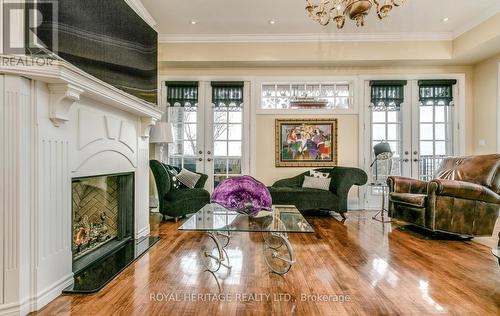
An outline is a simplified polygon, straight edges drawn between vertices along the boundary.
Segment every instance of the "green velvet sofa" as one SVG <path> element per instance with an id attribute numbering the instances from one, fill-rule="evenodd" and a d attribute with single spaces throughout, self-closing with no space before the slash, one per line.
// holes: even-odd
<path id="1" fill-rule="evenodd" d="M 182 216 L 196 212 L 209 203 L 210 197 L 210 193 L 203 188 L 208 178 L 207 175 L 199 173 L 201 177 L 198 181 L 193 189 L 188 188 L 182 185 L 178 188 L 174 188 L 172 184 L 171 178 L 167 170 L 174 169 L 179 172 L 178 168 L 168 165 L 156 160 L 150 160 L 150 167 L 154 176 L 158 193 L 159 205 L 159 210 L 161 214 L 172 217 L 176 220 Z"/>
<path id="2" fill-rule="evenodd" d="M 362 170 L 357 168 L 343 167 L 328 168 L 313 169 L 317 171 L 330 174 L 331 182 L 329 191 L 317 189 L 306 188 L 302 188 L 305 175 L 309 175 L 309 171 L 305 172 L 294 177 L 280 180 L 274 183 L 269 189 L 273 200 L 273 204 L 280 205 L 294 205 L 302 212 L 321 210 L 322 211 L 333 211 L 337 212 L 344 218 L 348 209 L 347 204 L 349 190 L 354 185 L 363 185 L 367 183 L 367 174 Z"/>

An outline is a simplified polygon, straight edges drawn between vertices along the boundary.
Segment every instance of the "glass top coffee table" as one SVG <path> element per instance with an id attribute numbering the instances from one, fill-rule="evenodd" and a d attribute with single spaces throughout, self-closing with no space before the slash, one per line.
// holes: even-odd
<path id="1" fill-rule="evenodd" d="M 212 272 L 218 271 L 221 266 L 231 269 L 226 250 L 230 242 L 231 234 L 235 232 L 261 232 L 264 240 L 264 254 L 265 262 L 272 271 L 282 275 L 287 273 L 295 262 L 295 255 L 291 244 L 288 239 L 288 233 L 311 233 L 315 231 L 295 206 L 277 205 L 273 206 L 273 212 L 261 211 L 258 216 L 253 217 L 228 210 L 217 204 L 208 204 L 200 210 L 179 227 L 179 230 L 190 231 L 202 231 L 207 233 L 209 238 L 202 246 L 201 257 L 207 269 Z"/>

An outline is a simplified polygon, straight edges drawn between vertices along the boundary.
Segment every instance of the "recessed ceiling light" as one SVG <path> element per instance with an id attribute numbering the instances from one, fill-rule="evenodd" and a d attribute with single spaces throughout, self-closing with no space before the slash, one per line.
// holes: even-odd
<path id="1" fill-rule="evenodd" d="M 444 17 L 442 20 L 442 22 L 448 22 L 449 20 L 449 18 L 448 17 Z"/>
<path id="2" fill-rule="evenodd" d="M 276 21 L 274 20 L 269 20 L 269 24 L 272 25 L 276 24 Z"/>
<path id="3" fill-rule="evenodd" d="M 191 20 L 190 23 L 192 25 L 196 25 L 197 23 L 197 21 L 195 20 Z"/>

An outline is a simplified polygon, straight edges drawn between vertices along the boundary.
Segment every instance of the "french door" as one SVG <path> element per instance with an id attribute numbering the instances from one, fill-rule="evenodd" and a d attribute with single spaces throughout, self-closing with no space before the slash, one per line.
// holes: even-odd
<path id="1" fill-rule="evenodd" d="M 198 82 L 167 82 L 167 96 L 168 120 L 174 125 L 174 143 L 168 145 L 168 163 L 177 167 L 207 174 L 209 178 L 205 188 L 211 191 L 222 181 L 227 178 L 247 174 L 249 166 L 248 153 L 248 128 L 249 113 L 247 105 L 249 100 L 249 84 L 241 82 L 213 82 L 202 81 Z"/>
<path id="2" fill-rule="evenodd" d="M 365 169 L 369 175 L 369 182 L 385 182 L 388 175 L 396 175 L 426 180 L 432 179 L 441 161 L 446 157 L 455 155 L 457 146 L 456 136 L 458 131 L 456 106 L 453 100 L 458 100 L 458 90 L 453 80 L 412 80 L 402 86 L 401 104 L 373 104 L 372 89 L 369 82 L 365 82 L 364 110 L 365 116 L 365 128 L 364 137 L 370 141 L 365 143 L 364 150 Z M 381 141 L 388 142 L 393 152 L 392 159 L 375 162 L 370 169 L 370 164 L 374 161 L 373 146 Z M 376 187 L 367 187 L 364 196 L 365 207 L 379 207 L 381 191 Z"/>

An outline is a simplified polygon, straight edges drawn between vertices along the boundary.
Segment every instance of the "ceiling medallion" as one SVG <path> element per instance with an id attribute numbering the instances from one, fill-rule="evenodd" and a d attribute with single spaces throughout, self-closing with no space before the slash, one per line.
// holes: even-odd
<path id="1" fill-rule="evenodd" d="M 357 27 L 364 26 L 364 19 L 370 12 L 372 6 L 376 5 L 377 14 L 380 19 L 382 19 L 388 16 L 390 11 L 395 7 L 401 6 L 406 0 L 322 0 L 318 1 L 314 0 L 306 0 L 306 6 L 305 8 L 308 13 L 309 17 L 316 21 L 321 25 L 325 26 L 334 21 L 339 29 L 343 28 L 347 17 L 356 22 Z M 315 4 L 315 2 L 320 2 L 319 4 Z"/>

